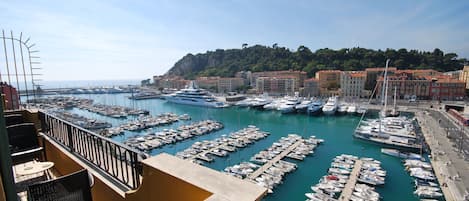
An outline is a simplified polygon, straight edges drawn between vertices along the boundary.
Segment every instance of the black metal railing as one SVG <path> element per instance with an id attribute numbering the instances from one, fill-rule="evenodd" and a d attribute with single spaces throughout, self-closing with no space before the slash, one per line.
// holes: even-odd
<path id="1" fill-rule="evenodd" d="M 105 172 L 109 176 L 115 179 L 129 189 L 135 189 L 140 185 L 141 179 L 141 172 L 142 170 L 140 161 L 146 157 L 145 153 L 140 152 L 125 145 L 103 137 L 93 132 L 75 125 L 43 111 L 39 111 L 39 116 L 42 126 L 42 132 L 49 137 L 61 145 L 76 156 Z"/>

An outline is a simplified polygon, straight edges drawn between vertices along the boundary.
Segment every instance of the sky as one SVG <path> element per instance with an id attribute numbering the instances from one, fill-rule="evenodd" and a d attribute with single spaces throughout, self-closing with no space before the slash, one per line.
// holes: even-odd
<path id="1" fill-rule="evenodd" d="M 431 51 L 435 48 L 439 48 L 446 52 L 452 52 L 469 59 L 469 0 L 441 1 L 406 1 L 378 1 L 374 0 L 346 1 L 313 1 L 303 0 L 293 1 L 261 0 L 257 1 L 247 0 L 214 0 L 186 1 L 170 0 L 166 1 L 144 0 L 123 1 L 105 0 L 56 1 L 44 0 L 19 1 L 11 0 L 1 0 L 0 5 L 0 28 L 9 34 L 11 30 L 17 38 L 20 32 L 31 38 L 30 43 L 34 43 L 40 57 L 42 80 L 103 80 L 144 79 L 163 74 L 185 55 L 205 52 L 209 50 L 239 48 L 244 43 L 251 45 L 259 44 L 270 46 L 274 43 L 295 50 L 302 44 L 313 50 L 326 47 L 336 49 L 343 48 L 360 47 L 376 49 L 403 48 Z M 4 68 L 4 61 L 0 61 L 0 69 Z"/>

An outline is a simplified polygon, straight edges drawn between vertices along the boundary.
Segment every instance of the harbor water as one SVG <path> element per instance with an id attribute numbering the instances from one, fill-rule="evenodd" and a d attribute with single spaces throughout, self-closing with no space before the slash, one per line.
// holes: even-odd
<path id="1" fill-rule="evenodd" d="M 385 201 L 407 201 L 420 200 L 414 194 L 413 180 L 405 170 L 400 159 L 382 154 L 379 146 L 358 140 L 353 138 L 352 134 L 360 119 L 356 116 L 309 116 L 302 114 L 283 115 L 279 112 L 273 111 L 261 111 L 253 109 L 233 107 L 220 109 L 207 108 L 169 103 L 161 99 L 138 100 L 131 100 L 126 97 L 130 94 L 102 94 L 98 95 L 76 95 L 77 97 L 93 99 L 95 103 L 100 103 L 110 105 L 118 105 L 149 110 L 151 115 L 155 115 L 166 112 L 171 112 L 179 115 L 188 113 L 193 119 L 189 121 L 182 121 L 166 126 L 153 128 L 152 131 L 157 131 L 169 128 L 175 128 L 181 125 L 196 121 L 209 119 L 218 121 L 224 124 L 224 128 L 216 132 L 182 141 L 175 144 L 167 145 L 149 152 L 152 156 L 162 152 L 174 154 L 187 148 L 197 141 L 214 139 L 246 127 L 253 124 L 262 130 L 272 133 L 268 137 L 231 153 L 226 157 L 215 157 L 214 162 L 203 165 L 221 171 L 225 168 L 250 159 L 256 153 L 270 146 L 281 137 L 294 133 L 306 137 L 313 135 L 326 141 L 316 148 L 314 154 L 308 156 L 302 161 L 289 161 L 298 164 L 297 170 L 285 176 L 282 184 L 273 189 L 274 193 L 267 196 L 264 200 L 289 200 L 293 201 L 306 199 L 304 194 L 312 191 L 310 186 L 317 184 L 319 179 L 326 174 L 332 160 L 336 155 L 345 154 L 350 154 L 362 157 L 372 157 L 382 162 L 382 167 L 387 171 L 386 184 L 376 188 Z M 129 117 L 125 119 L 118 119 L 104 116 L 83 110 L 75 108 L 71 111 L 87 117 L 106 121 L 116 126 L 136 117 Z M 123 142 L 127 137 L 144 134 L 149 131 L 135 132 L 126 131 L 124 135 L 112 137 L 115 141 Z"/>

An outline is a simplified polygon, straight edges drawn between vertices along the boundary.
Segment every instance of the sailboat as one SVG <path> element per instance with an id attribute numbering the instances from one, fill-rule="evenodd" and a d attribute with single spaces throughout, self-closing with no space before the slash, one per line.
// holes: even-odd
<path id="1" fill-rule="evenodd" d="M 411 151 L 417 151 L 421 149 L 421 145 L 418 143 L 416 138 L 411 137 L 407 137 L 407 133 L 402 133 L 403 130 L 396 127 L 388 125 L 389 118 L 394 118 L 392 117 L 385 117 L 390 115 L 391 111 L 387 109 L 387 75 L 388 65 L 390 60 L 389 59 L 386 61 L 386 65 L 384 75 L 384 90 L 382 91 L 382 95 L 384 103 L 384 107 L 380 112 L 379 118 L 376 126 L 361 125 L 363 120 L 361 120 L 354 133 L 355 138 L 378 144 L 384 147 L 396 148 Z M 394 121 L 399 121 L 403 124 L 406 119 L 407 118 L 403 117 L 405 119 L 391 119 Z"/>
<path id="2" fill-rule="evenodd" d="M 394 91 L 394 99 L 393 108 L 389 114 L 388 117 L 396 117 L 400 115 L 399 110 L 398 112 L 396 104 L 397 90 L 397 86 L 395 86 Z"/>
<path id="3" fill-rule="evenodd" d="M 388 97 L 387 96 L 388 94 L 389 80 L 387 76 L 387 73 L 389 60 L 387 60 L 384 75 L 383 85 L 382 96 L 382 101 L 384 104 L 384 105 L 382 109 L 379 114 L 380 114 L 381 117 L 395 117 L 399 116 L 399 111 L 398 113 L 396 105 L 397 93 L 397 86 L 394 87 L 394 98 L 393 96 L 394 101 L 393 105 L 393 109 L 391 110 L 387 108 Z"/>

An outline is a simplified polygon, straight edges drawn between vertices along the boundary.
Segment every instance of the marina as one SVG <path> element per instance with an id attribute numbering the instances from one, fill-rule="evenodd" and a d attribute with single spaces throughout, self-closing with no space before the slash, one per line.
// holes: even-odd
<path id="1" fill-rule="evenodd" d="M 155 116 L 147 115 L 143 115 L 134 120 L 127 122 L 116 127 L 108 128 L 99 133 L 107 137 L 111 137 L 117 135 L 122 135 L 125 130 L 130 131 L 141 131 L 150 128 L 167 125 L 171 124 L 177 121 L 184 119 L 190 119 L 190 117 L 185 115 L 179 116 L 173 113 L 163 113 Z"/>
<path id="2" fill-rule="evenodd" d="M 243 148 L 255 142 L 268 136 L 271 133 L 261 131 L 256 127 L 251 125 L 247 127 L 233 133 L 230 133 L 228 137 L 226 136 L 209 141 L 195 142 L 192 146 L 185 150 L 177 153 L 176 156 L 200 164 L 204 161 L 209 162 L 214 160 L 209 156 L 207 154 L 213 155 L 221 157 L 228 155 L 228 152 L 233 152 L 239 148 Z"/>
<path id="3" fill-rule="evenodd" d="M 155 149 L 167 144 L 173 144 L 180 141 L 197 136 L 203 135 L 219 130 L 223 128 L 223 124 L 215 121 L 209 120 L 205 120 L 186 125 L 179 126 L 177 129 L 163 129 L 162 131 L 153 133 L 146 134 L 142 136 L 136 136 L 128 139 L 123 143 L 131 147 L 133 147 L 142 151 L 150 151 L 153 149 Z"/>
<path id="4" fill-rule="evenodd" d="M 274 193 L 268 195 L 265 200 L 269 201 L 280 200 L 304 200 L 304 193 L 310 191 L 311 181 L 319 180 L 330 167 L 330 160 L 336 156 L 345 153 L 366 157 L 370 157 L 380 160 L 384 168 L 386 168 L 389 179 L 386 180 L 386 186 L 375 189 L 386 200 L 406 200 L 415 201 L 420 200 L 414 194 L 415 190 L 413 180 L 407 172 L 402 168 L 402 164 L 398 158 L 382 154 L 381 147 L 354 139 L 352 134 L 361 117 L 353 115 L 333 116 L 284 115 L 280 112 L 275 111 L 252 109 L 245 109 L 238 107 L 215 109 L 167 103 L 164 99 L 151 99 L 134 101 L 127 98 L 129 94 L 106 94 L 104 95 L 75 95 L 82 99 L 90 99 L 96 103 L 119 105 L 127 107 L 146 109 L 154 116 L 161 113 L 188 114 L 194 122 L 210 119 L 215 119 L 224 124 L 224 129 L 220 132 L 213 132 L 209 135 L 200 135 L 170 144 L 164 144 L 155 149 L 147 151 L 150 155 L 166 152 L 174 155 L 188 148 L 196 142 L 208 141 L 223 137 L 225 134 L 238 131 L 251 125 L 256 125 L 261 131 L 270 132 L 269 136 L 250 145 L 232 152 L 223 157 L 218 157 L 210 163 L 204 163 L 204 166 L 221 171 L 229 166 L 241 164 L 245 161 L 249 161 L 251 157 L 270 146 L 287 133 L 296 133 L 306 139 L 313 134 L 319 138 L 324 139 L 328 143 L 315 150 L 315 157 L 305 157 L 302 162 L 297 163 L 294 171 L 284 175 L 282 181 L 286 185 L 276 185 Z M 126 119 L 113 118 L 74 108 L 71 112 L 87 117 L 112 123 L 114 127 L 126 123 Z M 143 135 L 139 132 L 126 131 L 122 134 L 110 137 L 116 141 L 123 142 L 129 138 Z M 175 129 L 186 123 L 180 121 L 158 127 L 154 132 L 166 129 Z M 274 166 L 287 168 L 293 159 L 285 157 Z M 388 186 L 400 186 L 400 189 L 392 188 Z M 261 166 L 252 162 L 251 166 Z"/>
<path id="5" fill-rule="evenodd" d="M 247 180 L 267 188 L 269 193 L 273 193 L 273 188 L 280 184 L 282 182 L 282 178 L 285 174 L 293 171 L 297 168 L 296 164 L 282 160 L 288 155 L 293 153 L 299 157 L 297 159 L 302 160 L 307 155 L 312 154 L 317 145 L 318 145 L 324 141 L 320 139 L 316 139 L 314 135 L 304 140 L 301 136 L 294 134 L 289 134 L 288 136 L 279 138 L 280 140 L 272 144 L 272 146 L 267 149 L 262 151 L 251 157 L 250 161 L 254 162 L 255 164 L 248 162 L 244 162 L 238 165 L 231 166 L 224 169 L 224 171 L 231 175 Z"/>
<path id="6" fill-rule="evenodd" d="M 375 186 L 384 184 L 384 179 L 387 172 L 381 169 L 381 162 L 371 158 L 359 158 L 352 155 L 342 154 L 335 157 L 328 171 L 328 175 L 324 176 L 320 179 L 318 184 L 311 186 L 312 193 L 305 193 L 305 196 L 311 200 L 344 201 L 350 201 L 369 200 L 376 201 L 380 200 L 380 195 L 375 190 Z"/>

